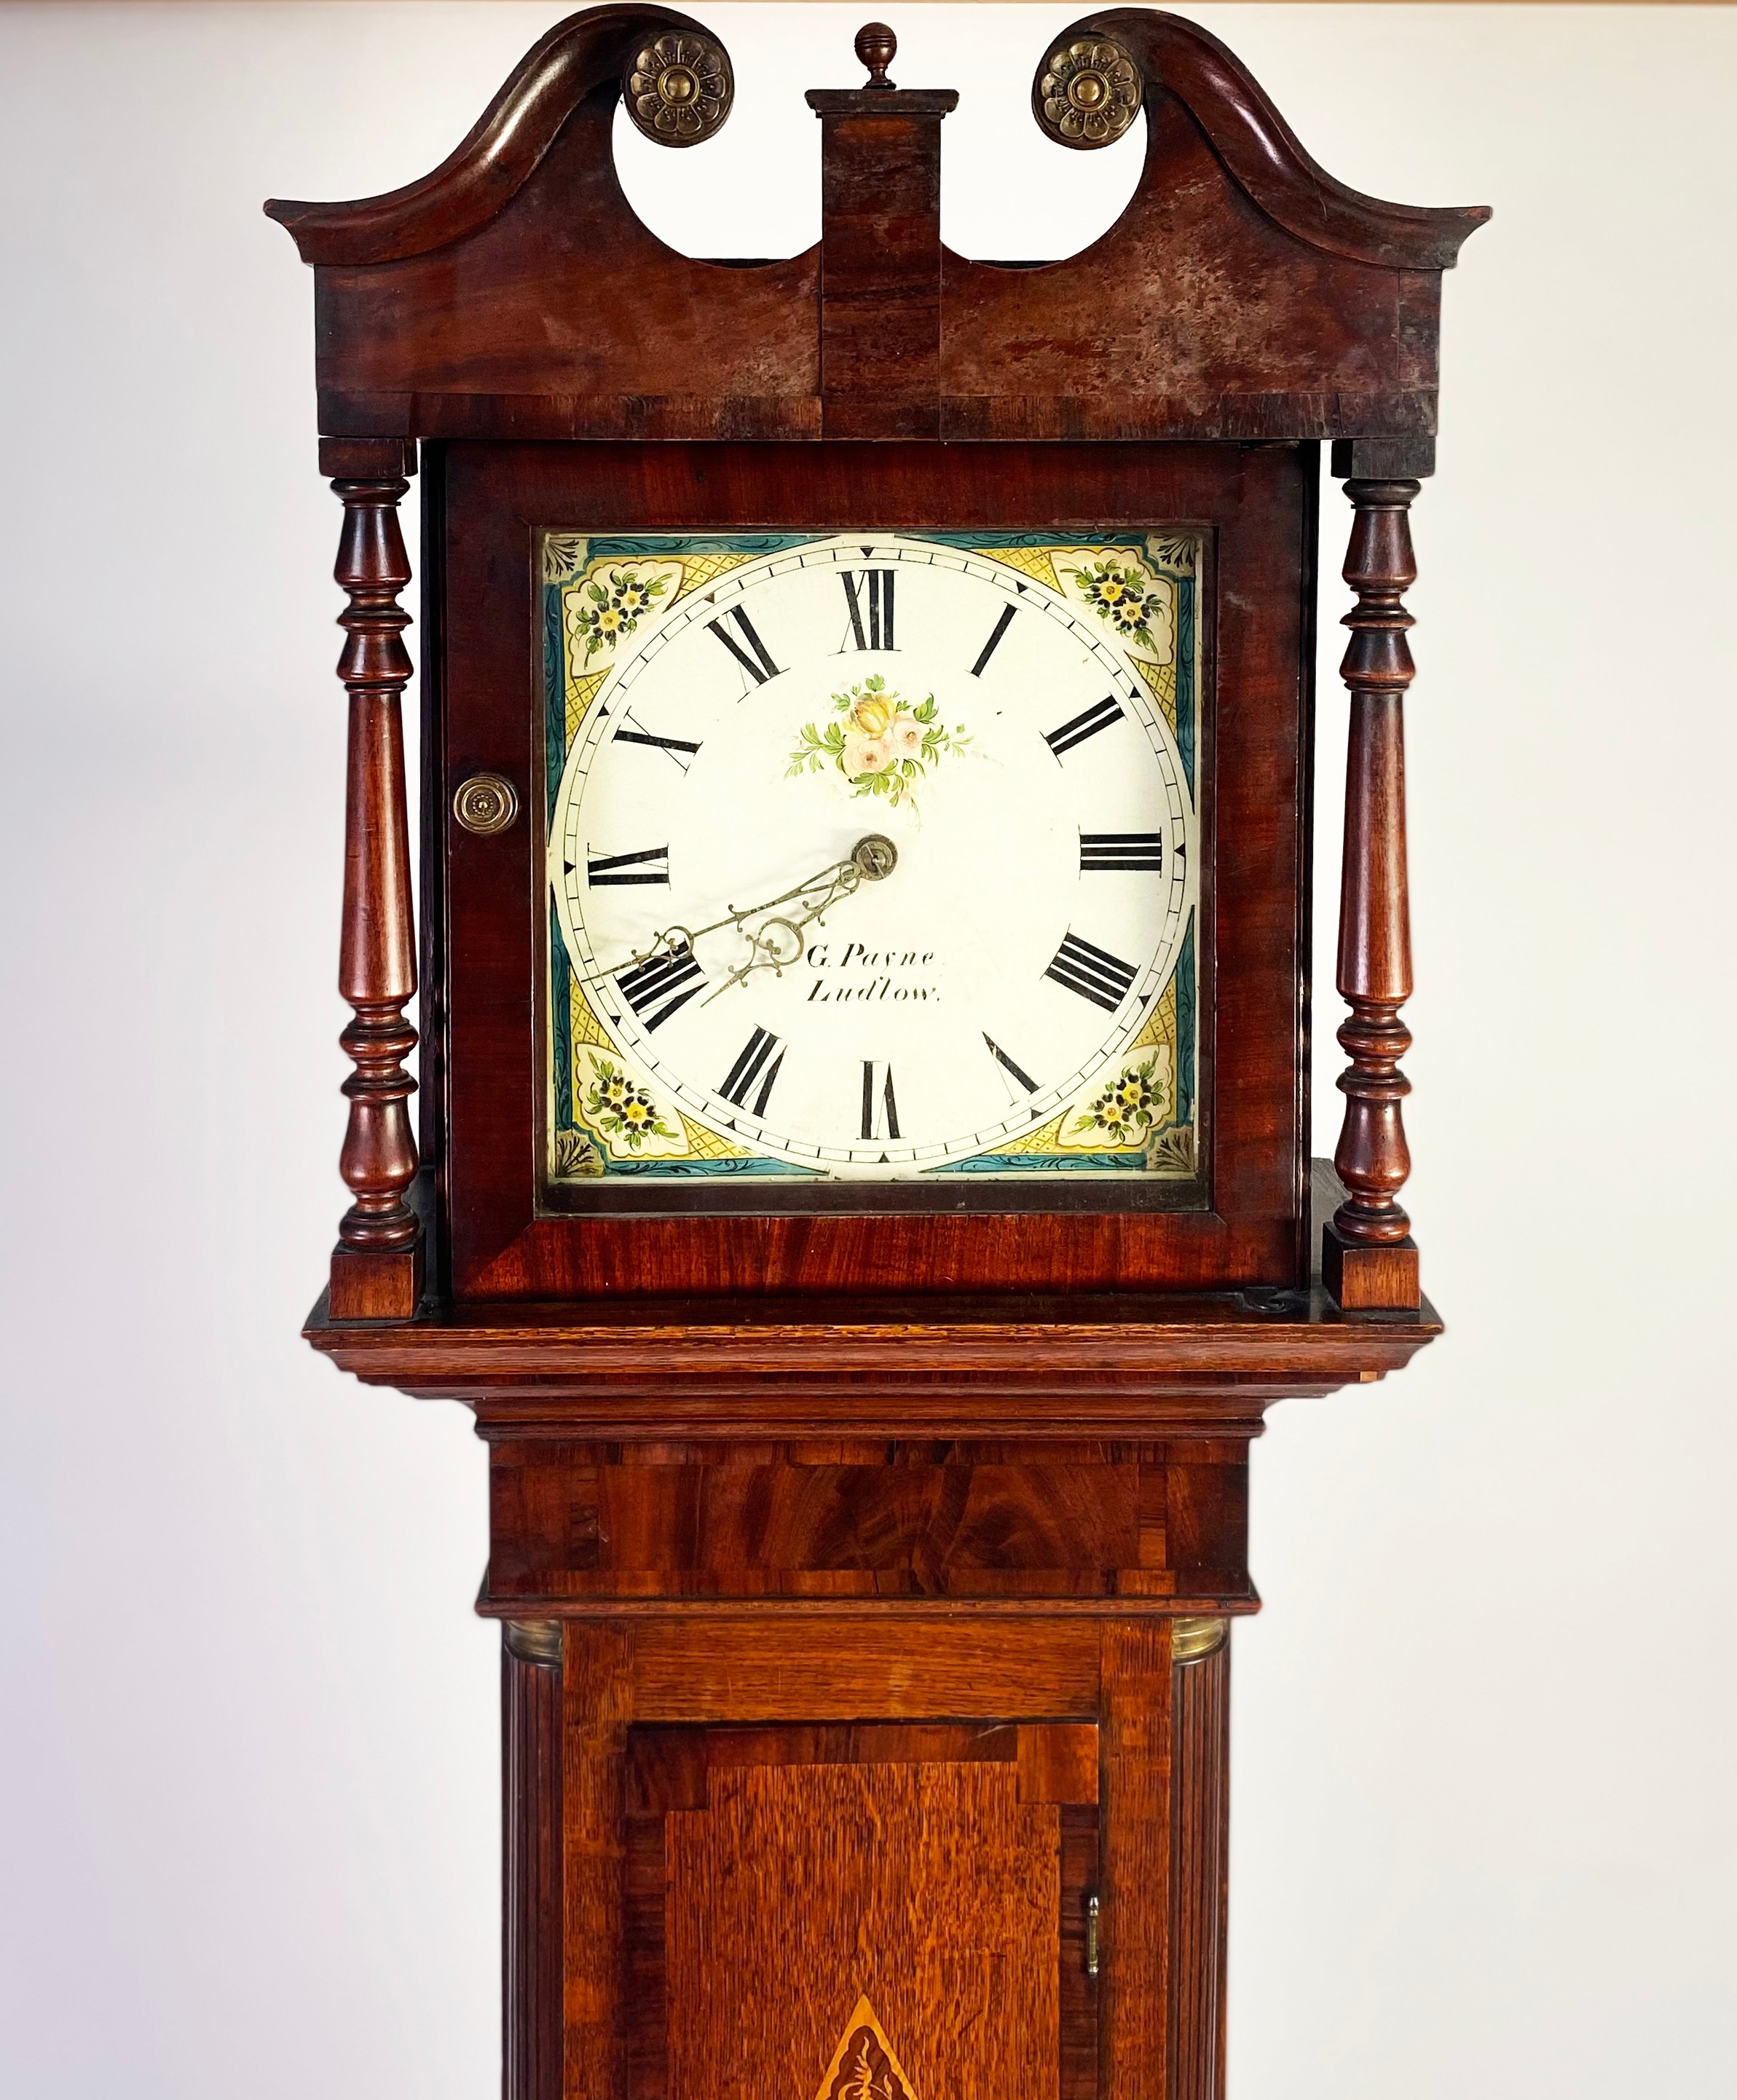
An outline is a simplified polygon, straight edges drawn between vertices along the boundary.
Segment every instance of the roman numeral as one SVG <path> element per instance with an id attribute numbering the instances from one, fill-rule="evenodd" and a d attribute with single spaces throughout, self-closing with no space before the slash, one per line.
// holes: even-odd
<path id="1" fill-rule="evenodd" d="M 868 1141 L 884 1136 L 897 1140 L 900 1136 L 891 1065 L 863 1061 L 861 1138 Z"/>
<path id="2" fill-rule="evenodd" d="M 859 574 L 846 570 L 840 571 L 850 613 L 851 634 L 840 653 L 853 637 L 855 649 L 894 650 L 895 570 L 867 569 Z"/>
<path id="3" fill-rule="evenodd" d="M 748 1096 L 759 1081 L 752 1114 L 764 1116 L 771 1093 L 782 1066 L 784 1046 L 780 1039 L 756 1026 L 719 1090 L 722 1096 L 739 1109 L 746 1107 Z"/>
<path id="4" fill-rule="evenodd" d="M 1104 699 L 1045 736 L 1058 760 L 1070 749 L 1124 717 L 1123 712 L 1113 697 Z"/>
<path id="5" fill-rule="evenodd" d="M 1129 870 L 1162 871 L 1164 838 L 1161 834 L 1083 834 L 1080 835 L 1081 871 Z"/>
<path id="6" fill-rule="evenodd" d="M 706 623 L 707 629 L 723 645 L 756 687 L 780 674 L 780 670 L 744 610 L 736 608 Z M 730 632 L 730 623 L 733 623 L 737 632 Z M 744 697 L 751 687 L 744 686 Z"/>
<path id="7" fill-rule="evenodd" d="M 607 856 L 587 857 L 588 882 L 590 887 L 669 885 L 668 846 Z"/>
<path id="8" fill-rule="evenodd" d="M 617 728 L 613 739 L 664 751 L 685 774 L 693 757 L 701 748 L 698 743 L 664 737 L 647 731 L 629 708 L 624 718 L 630 726 Z"/>
<path id="9" fill-rule="evenodd" d="M 1037 1092 L 1037 1083 L 998 1045 L 984 1031 L 983 1039 L 991 1054 L 1002 1070 L 1015 1079 L 1028 1096 Z"/>
<path id="10" fill-rule="evenodd" d="M 1130 988 L 1137 974 L 1134 967 L 1069 932 L 1045 975 L 1106 1010 L 1114 1012 Z"/>
<path id="11" fill-rule="evenodd" d="M 627 1001 L 649 1031 L 660 1026 L 703 988 L 705 979 L 690 948 L 684 947 L 672 953 L 658 953 L 617 975 L 616 981 Z"/>
<path id="12" fill-rule="evenodd" d="M 971 669 L 971 675 L 979 678 L 1012 621 L 1018 609 L 1015 606 L 1010 604 L 1003 608 L 989 637 Z"/>

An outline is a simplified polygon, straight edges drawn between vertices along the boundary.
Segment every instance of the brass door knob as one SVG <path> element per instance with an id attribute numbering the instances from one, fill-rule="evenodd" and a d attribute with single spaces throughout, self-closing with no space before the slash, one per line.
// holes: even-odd
<path id="1" fill-rule="evenodd" d="M 480 773 L 471 775 L 457 789 L 453 803 L 453 814 L 461 827 L 473 833 L 486 836 L 504 832 L 514 823 L 519 811 L 519 796 L 512 783 L 499 774 Z"/>

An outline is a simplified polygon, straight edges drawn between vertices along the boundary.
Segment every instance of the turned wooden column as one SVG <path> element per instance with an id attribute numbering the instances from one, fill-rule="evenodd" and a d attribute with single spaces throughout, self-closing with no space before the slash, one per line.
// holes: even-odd
<path id="1" fill-rule="evenodd" d="M 1343 622 L 1352 632 L 1341 672 L 1351 693 L 1337 983 L 1351 1010 L 1337 1038 L 1351 1061 L 1337 1082 L 1347 1102 L 1333 1163 L 1348 1195 L 1324 1231 L 1323 1279 L 1328 1290 L 1346 1310 L 1410 1309 L 1420 1304 L 1418 1253 L 1399 1195 L 1411 1168 L 1400 1105 L 1410 1086 L 1398 1065 L 1412 1040 L 1398 1012 L 1412 990 L 1408 892 L 1403 701 L 1415 673 L 1406 633 L 1414 623 L 1402 601 L 1417 574 L 1407 513 L 1421 486 L 1416 478 L 1348 479 L 1345 488 L 1356 513 L 1343 574 L 1358 601 Z"/>
<path id="2" fill-rule="evenodd" d="M 338 622 L 347 636 L 337 671 L 349 695 L 345 854 L 339 990 L 355 1012 L 339 1041 L 356 1068 L 343 1087 L 351 1105 L 339 1169 L 355 1199 L 342 1220 L 330 1268 L 329 1312 L 335 1319 L 408 1319 L 421 1295 L 422 1247 L 419 1220 L 406 1199 L 419 1163 L 406 1103 L 416 1084 L 404 1067 L 418 1039 L 404 1010 L 417 988 L 400 699 L 413 667 L 401 636 L 411 617 L 397 602 L 411 575 L 396 511 L 413 466 L 413 447 L 401 440 L 322 440 L 321 464 L 345 510 L 335 578 L 350 600 Z"/>

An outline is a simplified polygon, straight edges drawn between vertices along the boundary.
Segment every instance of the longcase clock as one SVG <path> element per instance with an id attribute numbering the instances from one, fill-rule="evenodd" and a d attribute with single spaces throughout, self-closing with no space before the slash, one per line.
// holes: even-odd
<path id="1" fill-rule="evenodd" d="M 701 148 L 730 115 L 731 60 L 701 24 L 632 3 L 577 14 L 541 39 L 441 168 L 382 198 L 268 206 L 316 271 L 320 461 L 340 500 L 350 773 L 340 989 L 351 1007 L 346 1213 L 308 1340 L 361 1379 L 470 1405 L 488 1448 L 492 1548 L 480 1608 L 505 1634 L 506 2091 L 519 2100 L 1197 2100 L 1222 2091 L 1229 1624 L 1257 1605 L 1246 1568 L 1246 1453 L 1271 1401 L 1383 1377 L 1437 1334 L 1401 1196 L 1408 953 L 1403 774 L 1409 505 L 1433 466 L 1440 275 L 1484 213 L 1377 202 L 1326 175 L 1231 54 L 1191 23 L 1138 9 L 1088 17 L 1038 55 L 1032 111 L 1059 148 L 1093 149 L 1144 123 L 1144 172 L 1118 226 L 1082 255 L 1037 265 L 972 262 L 939 239 L 940 141 L 955 92 L 895 86 L 891 31 L 858 36 L 866 82 L 808 95 L 822 130 L 822 239 L 789 259 L 696 261 L 665 248 L 625 202 L 610 153 L 617 102 L 654 142 Z M 1333 1166 L 1310 1158 L 1308 926 L 1319 445 L 1350 498 L 1350 745 L 1339 952 L 1344 1114 Z M 421 492 L 422 839 L 409 836 L 400 712 L 410 572 L 399 514 L 415 474 Z"/>

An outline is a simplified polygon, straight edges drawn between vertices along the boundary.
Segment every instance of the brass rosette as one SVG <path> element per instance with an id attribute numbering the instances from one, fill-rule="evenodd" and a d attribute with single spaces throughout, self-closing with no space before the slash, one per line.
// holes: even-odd
<path id="1" fill-rule="evenodd" d="M 725 122 L 733 102 L 733 75 L 727 54 L 714 39 L 693 32 L 667 33 L 639 50 L 631 64 L 624 92 L 628 111 L 639 130 L 656 143 L 671 147 L 691 146 L 711 137 Z"/>
<path id="2" fill-rule="evenodd" d="M 1106 36 L 1081 39 L 1053 49 L 1033 84 L 1033 110 L 1041 126 L 1052 137 L 1067 147 L 1086 151 L 1113 143 L 1125 133 L 1143 100 L 1144 84 L 1138 64 L 1121 45 Z"/>

